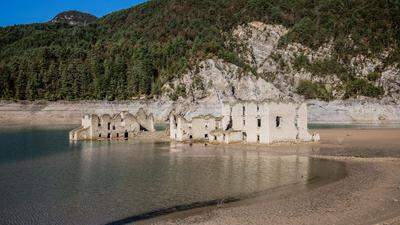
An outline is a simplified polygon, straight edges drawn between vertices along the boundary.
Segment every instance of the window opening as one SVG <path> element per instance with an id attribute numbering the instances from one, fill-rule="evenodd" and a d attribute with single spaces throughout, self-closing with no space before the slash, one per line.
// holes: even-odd
<path id="1" fill-rule="evenodd" d="M 276 119 L 276 127 L 281 127 L 281 121 L 282 123 L 281 119 L 283 119 L 279 116 L 277 116 Z"/>

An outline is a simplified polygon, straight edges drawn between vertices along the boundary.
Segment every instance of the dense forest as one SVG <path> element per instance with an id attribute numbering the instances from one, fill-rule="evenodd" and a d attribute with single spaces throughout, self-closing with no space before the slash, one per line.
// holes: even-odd
<path id="1" fill-rule="evenodd" d="M 200 60 L 212 57 L 218 57 L 247 69 L 252 69 L 239 56 L 237 44 L 232 39 L 231 31 L 237 26 L 255 20 L 287 26 L 291 30 L 281 41 L 282 45 L 292 42 L 299 42 L 314 49 L 329 41 L 334 39 L 335 57 L 345 59 L 356 54 L 374 55 L 388 48 L 394 49 L 385 63 L 400 62 L 400 1 L 396 0 L 200 0 L 153 0 L 129 9 L 116 12 L 99 19 L 92 24 L 75 26 L 59 23 L 50 23 L 23 25 L 0 28 L 0 99 L 31 100 L 41 99 L 52 100 L 75 100 L 92 99 L 123 100 L 145 95 L 150 96 L 159 95 L 164 84 L 179 76 L 187 69 L 192 67 Z M 349 35 L 352 39 L 352 44 L 347 43 Z"/>

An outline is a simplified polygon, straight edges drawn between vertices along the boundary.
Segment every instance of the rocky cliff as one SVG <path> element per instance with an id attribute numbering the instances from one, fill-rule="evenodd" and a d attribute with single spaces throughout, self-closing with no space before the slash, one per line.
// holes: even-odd
<path id="1" fill-rule="evenodd" d="M 178 104 L 183 105 L 181 112 L 189 117 L 201 113 L 217 114 L 216 108 L 224 101 L 245 100 L 271 100 L 284 101 L 288 100 L 301 101 L 309 101 L 310 121 L 317 123 L 387 123 L 400 121 L 400 71 L 397 63 L 387 65 L 383 63 L 389 54 L 390 49 L 378 57 L 368 57 L 364 55 L 358 55 L 346 61 L 338 60 L 334 65 L 320 62 L 329 62 L 332 58 L 333 53 L 331 44 L 327 43 L 315 51 L 298 43 L 292 43 L 283 47 L 279 46 L 279 41 L 289 30 L 280 25 L 271 25 L 258 22 L 254 22 L 241 26 L 233 31 L 233 35 L 239 43 L 243 44 L 245 50 L 242 55 L 255 70 L 256 74 L 217 58 L 205 60 L 173 82 L 164 86 L 165 97 L 173 95 L 179 90 Z M 320 85 L 329 95 L 328 101 L 308 100 L 298 91 L 302 81 Z M 354 72 L 355 79 L 367 82 L 369 86 L 361 86 L 360 94 L 346 98 L 346 81 L 341 78 L 343 71 L 337 70 L 338 66 Z M 380 87 L 384 90 L 379 97 L 367 97 L 362 94 L 365 88 Z M 298 65 L 299 57 L 305 58 L 308 63 L 304 65 Z M 319 70 L 306 68 L 314 63 L 319 65 Z M 372 79 L 371 74 L 380 74 Z"/>
<path id="2" fill-rule="evenodd" d="M 400 104 L 400 70 L 397 62 L 390 65 L 384 65 L 385 58 L 389 55 L 388 51 L 381 54 L 379 58 L 362 55 L 355 56 L 347 61 L 337 61 L 335 66 L 328 63 L 332 58 L 332 45 L 327 43 L 315 51 L 298 43 L 291 43 L 284 47 L 279 47 L 279 41 L 288 31 L 285 27 L 278 25 L 270 25 L 259 22 L 253 22 L 244 26 L 240 26 L 232 32 L 237 41 L 245 45 L 245 51 L 243 56 L 256 71 L 256 75 L 234 65 L 215 58 L 203 61 L 193 70 L 187 73 L 171 85 L 175 87 L 183 86 L 191 88 L 186 89 L 183 98 L 187 97 L 191 100 L 207 98 L 211 101 L 221 101 L 225 99 L 261 100 L 266 99 L 284 100 L 289 98 L 300 101 L 305 99 L 298 90 L 300 83 L 306 81 L 321 84 L 326 91 L 331 95 L 331 100 L 340 100 L 345 98 L 346 91 L 344 81 L 340 77 L 343 72 L 329 66 L 342 67 L 355 72 L 355 78 L 369 83 L 373 87 L 382 87 L 384 91 L 381 96 L 377 96 L 373 98 L 361 94 L 352 96 L 352 99 L 377 101 L 382 104 Z M 306 65 L 298 65 L 299 57 L 304 57 L 308 64 L 319 63 L 320 71 L 307 69 Z M 177 90 L 168 85 L 164 88 L 170 93 Z M 371 78 L 372 74 L 378 76 Z"/>

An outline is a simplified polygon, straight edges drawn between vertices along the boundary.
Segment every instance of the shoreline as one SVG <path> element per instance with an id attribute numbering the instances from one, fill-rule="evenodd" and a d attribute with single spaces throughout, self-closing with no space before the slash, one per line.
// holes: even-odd
<path id="1" fill-rule="evenodd" d="M 400 143 L 397 139 L 400 135 L 400 129 L 328 129 L 326 130 L 318 130 L 323 138 L 320 146 L 297 146 L 291 149 L 284 146 L 248 146 L 247 149 L 251 151 L 266 151 L 272 155 L 297 155 L 341 162 L 345 166 L 347 175 L 341 179 L 328 183 L 323 184 L 309 190 L 293 190 L 287 194 L 273 193 L 268 195 L 217 206 L 210 206 L 172 214 L 142 221 L 138 224 L 205 224 L 209 225 L 220 224 L 341 224 L 387 224 L 400 224 L 400 178 L 397 173 L 400 168 Z M 245 146 L 235 145 L 225 145 L 229 148 L 242 148 Z M 380 136 L 384 140 L 379 140 Z"/>
<path id="2" fill-rule="evenodd" d="M 277 198 L 277 196 L 285 196 L 293 194 L 296 191 L 307 191 L 345 178 L 347 174 L 343 167 L 343 170 L 337 172 L 329 171 L 334 173 L 334 177 L 328 178 L 315 177 L 304 182 L 300 182 L 276 187 L 270 189 L 237 196 L 229 196 L 222 199 L 215 199 L 173 206 L 166 208 L 158 209 L 148 212 L 124 218 L 113 222 L 107 223 L 107 225 L 124 224 L 150 224 L 155 221 L 164 220 L 167 218 L 178 218 L 184 215 L 194 215 L 197 213 L 206 211 L 215 208 L 228 208 L 237 205 L 243 205 L 247 202 L 250 203 L 255 200 L 259 201 L 259 198 L 271 200 Z M 328 160 L 322 158 L 318 160 Z"/>
<path id="3" fill-rule="evenodd" d="M 207 114 L 218 115 L 222 103 L 210 101 L 202 100 L 195 102 L 179 102 L 175 103 L 167 99 L 141 99 L 143 100 L 121 101 L 58 101 L 54 102 L 46 101 L 0 101 L 0 124 L 16 125 L 20 124 L 27 125 L 50 125 L 55 124 L 76 125 L 81 123 L 81 118 L 86 114 L 113 114 L 128 111 L 135 114 L 140 108 L 154 114 L 156 122 L 165 122 L 168 118 L 170 112 L 174 110 L 184 114 L 189 118 L 202 114 Z M 308 118 L 310 124 L 326 124 L 343 126 L 344 125 L 353 125 L 357 124 L 373 126 L 388 126 L 395 124 L 400 125 L 400 106 L 392 104 L 381 104 L 375 101 L 352 100 L 340 101 L 324 102 L 312 100 L 306 102 L 308 105 Z"/>

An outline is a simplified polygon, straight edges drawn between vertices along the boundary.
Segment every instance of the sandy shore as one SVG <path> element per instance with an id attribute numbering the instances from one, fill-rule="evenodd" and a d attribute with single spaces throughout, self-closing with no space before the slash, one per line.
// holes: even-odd
<path id="1" fill-rule="evenodd" d="M 271 195 L 254 199 L 245 200 L 241 202 L 193 210 L 188 212 L 177 213 L 142 222 L 146 224 L 255 224 L 341 224 L 345 225 L 352 224 L 400 224 L 400 129 L 372 129 L 368 130 L 356 129 L 328 129 L 319 131 L 323 140 L 319 145 L 279 146 L 270 147 L 260 146 L 216 146 L 218 147 L 241 148 L 257 151 L 267 151 L 272 154 L 283 155 L 301 155 L 339 161 L 344 163 L 348 175 L 340 180 L 305 190 L 292 191 L 288 193 Z"/>

